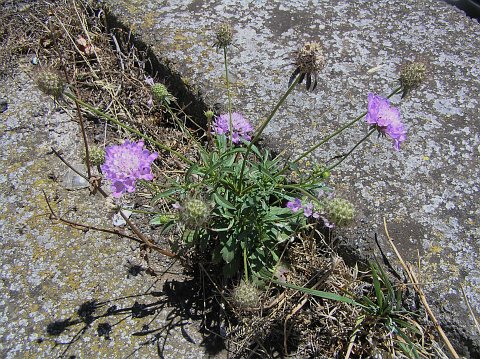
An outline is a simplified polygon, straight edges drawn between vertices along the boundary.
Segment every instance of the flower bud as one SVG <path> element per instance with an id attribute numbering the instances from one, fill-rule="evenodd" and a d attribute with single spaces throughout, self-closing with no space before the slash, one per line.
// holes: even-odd
<path id="1" fill-rule="evenodd" d="M 344 199 L 339 198 L 335 198 L 328 202 L 327 206 L 327 210 L 329 219 L 337 225 L 342 225 L 346 224 L 351 221 L 354 217 L 354 206 L 348 201 Z"/>
<path id="2" fill-rule="evenodd" d="M 238 307 L 243 308 L 252 308 L 258 306 L 260 299 L 260 291 L 254 284 L 250 282 L 246 282 L 242 280 L 240 284 L 234 289 L 232 298 L 234 302 Z"/>
<path id="3" fill-rule="evenodd" d="M 166 87 L 162 84 L 157 83 L 152 86 L 152 98 L 161 104 L 170 104 L 171 101 L 175 100 L 174 96 L 170 94 Z"/>
<path id="4" fill-rule="evenodd" d="M 208 123 L 210 123 L 212 120 L 214 116 L 214 112 L 212 110 L 208 110 L 204 112 L 204 114 L 206 118 Z"/>
<path id="5" fill-rule="evenodd" d="M 54 70 L 49 68 L 44 68 L 39 71 L 35 77 L 35 81 L 40 90 L 46 94 L 52 96 L 56 99 L 62 95 L 64 87 L 64 81 L 62 77 Z"/>
<path id="6" fill-rule="evenodd" d="M 426 65 L 421 62 L 411 62 L 404 65 L 401 71 L 399 80 L 402 87 L 402 98 L 406 96 L 410 91 L 416 88 L 421 84 L 425 77 L 426 71 Z"/>

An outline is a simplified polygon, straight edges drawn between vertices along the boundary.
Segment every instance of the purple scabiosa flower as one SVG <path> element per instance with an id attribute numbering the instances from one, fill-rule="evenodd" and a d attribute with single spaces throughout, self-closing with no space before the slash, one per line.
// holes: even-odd
<path id="1" fill-rule="evenodd" d="M 390 105 L 389 100 L 380 96 L 370 93 L 368 96 L 368 109 L 366 117 L 366 121 L 372 128 L 376 128 L 381 135 L 389 135 L 394 141 L 394 147 L 397 152 L 400 148 L 400 144 L 406 139 L 406 131 L 400 117 L 400 113 L 398 109 Z"/>
<path id="2" fill-rule="evenodd" d="M 235 112 L 231 114 L 231 118 L 233 130 L 231 135 L 232 137 L 232 142 L 237 145 L 242 139 L 250 142 L 251 138 L 250 134 L 253 130 L 253 126 L 239 113 Z M 224 134 L 230 136 L 230 114 L 223 114 L 217 117 L 213 125 L 213 133 L 219 135 Z"/>
<path id="3" fill-rule="evenodd" d="M 296 212 L 301 209 L 302 209 L 302 204 L 300 199 L 296 198 L 292 201 L 287 202 L 287 203 L 286 207 L 290 209 L 294 212 Z"/>
<path id="4" fill-rule="evenodd" d="M 135 189 L 135 183 L 137 179 L 150 180 L 154 179 L 150 167 L 153 162 L 159 155 L 155 152 L 151 153 L 146 149 L 144 149 L 144 142 L 140 141 L 137 143 L 126 140 L 122 145 L 106 146 L 105 162 L 100 169 L 107 179 L 111 181 L 113 196 L 119 198 L 124 192 L 133 192 Z"/>

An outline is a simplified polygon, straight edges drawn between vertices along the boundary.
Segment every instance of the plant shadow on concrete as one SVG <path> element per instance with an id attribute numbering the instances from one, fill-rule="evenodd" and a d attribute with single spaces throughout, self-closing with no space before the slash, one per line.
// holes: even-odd
<path id="1" fill-rule="evenodd" d="M 130 335 L 141 339 L 136 350 L 123 353 L 122 357 L 126 358 L 135 357 L 141 355 L 143 346 L 154 346 L 159 358 L 169 358 L 171 353 L 165 347 L 172 339 L 172 331 L 179 331 L 185 341 L 202 346 L 208 355 L 214 356 L 224 349 L 224 343 L 219 334 L 221 309 L 216 302 L 203 297 L 206 288 L 195 278 L 190 279 L 164 281 L 162 291 L 150 291 L 137 295 L 103 301 L 93 299 L 83 303 L 77 308 L 74 315 L 67 318 L 59 318 L 48 324 L 46 334 L 55 341 L 55 346 L 60 357 L 74 358 L 77 351 L 75 345 L 87 331 L 93 331 L 95 335 L 107 342 L 112 339 L 120 340 L 115 328 L 124 321 L 129 320 L 133 331 Z M 198 344 L 189 332 L 188 324 L 193 321 L 201 326 L 202 342 Z M 157 319 L 162 316 L 161 320 Z"/>
<path id="2" fill-rule="evenodd" d="M 132 275 L 142 273 L 161 276 L 149 264 L 149 254 L 155 251 L 171 257 L 177 256 L 163 248 L 170 244 L 178 253 L 189 276 L 180 281 L 166 280 L 162 292 L 150 292 L 128 297 L 131 303 L 124 304 L 122 299 L 92 300 L 81 305 L 73 318 L 58 318 L 46 328 L 47 334 L 56 337 L 68 334 L 69 339 L 56 342 L 65 357 L 86 331 L 94 330 L 106 340 L 115 335 L 115 326 L 130 317 L 140 324 L 130 335 L 145 338 L 144 345 L 156 345 L 159 357 L 169 357 L 164 348 L 170 332 L 179 326 L 184 339 L 191 341 L 185 326 L 189 320 L 198 322 L 203 336 L 202 345 L 210 355 L 226 348 L 232 357 L 362 357 L 372 356 L 415 357 L 437 357 L 441 351 L 428 321 L 420 318 L 423 312 L 411 295 L 407 283 L 396 283 L 375 264 L 349 268 L 338 255 L 332 243 L 329 219 L 334 218 L 337 224 L 351 220 L 352 210 L 348 203 L 333 200 L 319 201 L 320 192 L 329 191 L 323 182 L 334 167 L 342 162 L 358 145 L 342 156 L 332 165 L 316 168 L 301 179 L 293 175 L 302 173 L 301 160 L 319 147 L 315 146 L 288 166 L 262 150 L 256 141 L 283 101 L 296 86 L 304 81 L 308 91 L 317 87 L 315 73 L 321 69 L 320 62 L 312 65 L 305 61 L 321 52 L 318 44 L 309 43 L 296 52 L 295 68 L 286 94 L 252 139 L 242 117 L 234 116 L 229 102 L 229 113 L 212 124 L 213 112 L 202 116 L 207 108 L 183 83 L 181 77 L 157 60 L 146 46 L 134 40 L 130 32 L 90 4 L 74 3 L 82 13 L 78 20 L 65 16 L 68 12 L 52 8 L 54 17 L 49 19 L 44 8 L 45 24 L 23 45 L 37 48 L 35 59 L 42 65 L 37 82 L 61 105 L 67 106 L 66 97 L 76 106 L 83 135 L 98 147 L 135 134 L 148 143 L 149 149 L 157 150 L 163 173 L 173 173 L 158 184 L 142 183 L 145 197 L 135 197 L 134 212 L 154 197 L 155 217 L 133 225 L 120 209 L 119 211 L 134 233 L 114 232 L 137 241 L 147 264 L 145 268 L 137 266 L 128 269 Z M 231 28 L 221 24 L 215 44 L 218 50 L 223 50 L 228 91 L 227 48 L 230 44 Z M 90 156 L 86 150 L 88 175 L 83 174 L 95 190 L 107 196 L 99 185 L 101 173 L 89 164 L 94 154 L 92 145 Z M 99 229 L 78 223 L 68 222 L 51 209 L 51 217 L 57 222 L 89 230 Z M 387 106 L 389 114 L 397 115 L 386 99 L 372 96 L 370 100 L 378 106 Z M 63 84 L 56 82 L 58 72 L 63 72 L 69 83 L 69 91 L 62 99 Z M 362 142 L 374 133 L 386 134 L 380 123 L 371 121 L 370 130 Z M 397 150 L 403 139 L 403 128 L 397 127 L 393 137 Z M 167 309 L 166 325 L 156 327 L 153 320 Z M 138 230 L 148 228 L 159 240 L 153 241 Z M 201 141 L 207 142 L 206 149 L 196 152 L 193 148 Z M 115 193 L 118 198 L 133 187 L 124 186 Z M 210 216 L 217 218 L 216 227 L 205 225 Z M 362 119 L 363 115 L 338 130 L 335 135 Z M 187 184 L 178 182 L 178 173 L 184 172 Z M 10 54 L 23 49 L 9 43 Z M 176 200 L 177 213 L 171 211 L 171 202 Z M 215 128 L 216 139 L 204 125 Z M 248 220 L 236 218 L 243 210 Z M 241 134 L 234 138 L 235 125 Z M 252 233 L 261 240 L 249 240 Z M 32 20 L 38 22 L 39 11 Z M 403 95 L 407 95 L 407 88 L 403 85 Z M 155 87 L 159 80 L 166 84 Z M 390 96 L 400 93 L 396 88 Z"/>

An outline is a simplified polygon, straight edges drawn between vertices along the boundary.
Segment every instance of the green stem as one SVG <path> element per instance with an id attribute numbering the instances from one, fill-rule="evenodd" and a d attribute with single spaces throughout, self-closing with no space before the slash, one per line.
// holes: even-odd
<path id="1" fill-rule="evenodd" d="M 247 260 L 247 256 L 246 245 L 243 250 L 243 256 L 244 266 L 245 282 L 248 283 L 248 269 Z"/>
<path id="2" fill-rule="evenodd" d="M 222 49 L 224 49 L 224 62 L 225 70 L 226 86 L 228 103 L 229 123 L 229 140 L 231 146 L 233 143 L 233 133 L 232 112 L 232 107 L 231 100 L 230 85 L 228 73 L 228 67 L 227 52 L 227 48 L 226 46 Z"/>
<path id="3" fill-rule="evenodd" d="M 243 178 L 247 157 L 251 150 L 252 145 L 256 142 L 261 135 L 263 131 L 281 106 L 292 91 L 299 82 L 301 77 L 299 74 L 295 79 L 284 94 L 277 103 L 269 115 L 263 122 L 257 131 L 254 137 L 249 144 L 245 153 L 244 158 L 241 169 L 239 183 L 242 184 Z"/>
<path id="4" fill-rule="evenodd" d="M 367 110 L 353 120 L 349 122 L 341 127 L 336 131 L 321 141 L 310 148 L 292 162 L 288 164 L 281 170 L 279 174 L 283 174 L 289 167 L 290 164 L 296 163 L 307 156 L 314 151 L 319 147 L 327 142 L 334 137 L 353 125 L 361 119 L 367 114 Z M 386 98 L 390 98 L 401 91 L 402 87 L 398 87 L 392 91 Z"/>
<path id="5" fill-rule="evenodd" d="M 337 163 L 333 165 L 328 167 L 327 170 L 327 171 L 331 172 L 330 171 L 342 163 L 358 146 L 370 137 L 376 130 L 375 128 L 374 128 L 363 138 L 347 153 L 341 156 L 342 157 Z"/>
<path id="6" fill-rule="evenodd" d="M 120 121 L 106 114 L 100 110 L 78 99 L 72 93 L 66 92 L 63 94 L 74 101 L 78 101 L 81 106 L 87 109 L 94 114 L 105 119 L 114 123 L 130 132 L 134 133 L 140 137 L 146 140 L 155 145 L 159 148 L 168 152 L 176 156 L 186 163 L 192 166 L 193 162 L 180 153 L 163 144 L 148 136 L 133 128 L 126 125 Z"/>
<path id="7" fill-rule="evenodd" d="M 265 128 L 271 120 L 278 110 L 279 108 L 283 103 L 298 83 L 300 79 L 300 76 L 297 76 L 296 78 L 289 87 L 285 93 L 280 99 L 267 118 L 266 118 L 257 131 L 248 148 L 251 148 L 251 144 L 255 143 L 258 139 L 262 133 Z M 247 149 L 247 155 L 249 151 Z"/>

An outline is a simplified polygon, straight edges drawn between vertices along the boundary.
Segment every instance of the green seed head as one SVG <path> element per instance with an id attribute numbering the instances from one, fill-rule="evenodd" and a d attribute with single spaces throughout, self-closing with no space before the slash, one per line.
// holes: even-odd
<path id="1" fill-rule="evenodd" d="M 103 148 L 96 146 L 90 146 L 89 149 L 89 155 L 90 163 L 94 166 L 99 166 L 103 164 L 105 160 L 105 151 Z M 86 154 L 84 157 L 84 161 L 86 162 Z"/>
<path id="2" fill-rule="evenodd" d="M 211 208 L 205 201 L 198 199 L 192 198 L 194 199 L 189 199 L 184 202 L 181 208 L 180 219 L 187 227 L 192 228 L 196 228 L 200 227 L 207 222 L 210 212 Z"/>
<path id="3" fill-rule="evenodd" d="M 162 84 L 154 84 L 152 87 L 152 96 L 154 100 L 161 104 L 170 104 L 171 101 L 175 100 L 174 96 L 170 94 L 166 87 Z"/>
<path id="4" fill-rule="evenodd" d="M 404 96 L 413 89 L 418 88 L 423 81 L 425 77 L 427 68 L 425 64 L 421 62 L 411 62 L 404 65 L 401 71 L 399 80 L 401 84 L 403 90 Z"/>
<path id="5" fill-rule="evenodd" d="M 46 94 L 52 96 L 56 99 L 62 95 L 64 87 L 64 82 L 62 77 L 54 70 L 50 68 L 44 68 L 38 72 L 35 78 L 35 81 L 40 90 Z"/>
<path id="6" fill-rule="evenodd" d="M 329 219 L 337 225 L 343 225 L 349 223 L 354 217 L 355 212 L 354 207 L 350 202 L 344 199 L 338 198 L 333 198 L 327 205 L 327 210 Z"/>
<path id="7" fill-rule="evenodd" d="M 225 22 L 218 25 L 215 32 L 216 40 L 214 44 L 214 47 L 216 47 L 218 51 L 219 49 L 228 47 L 232 42 L 233 38 L 233 31 L 231 25 Z"/>
<path id="8" fill-rule="evenodd" d="M 242 280 L 240 284 L 234 289 L 233 294 L 233 302 L 241 308 L 252 308 L 258 306 L 260 299 L 260 290 L 253 284 L 249 282 L 246 282 Z"/>

